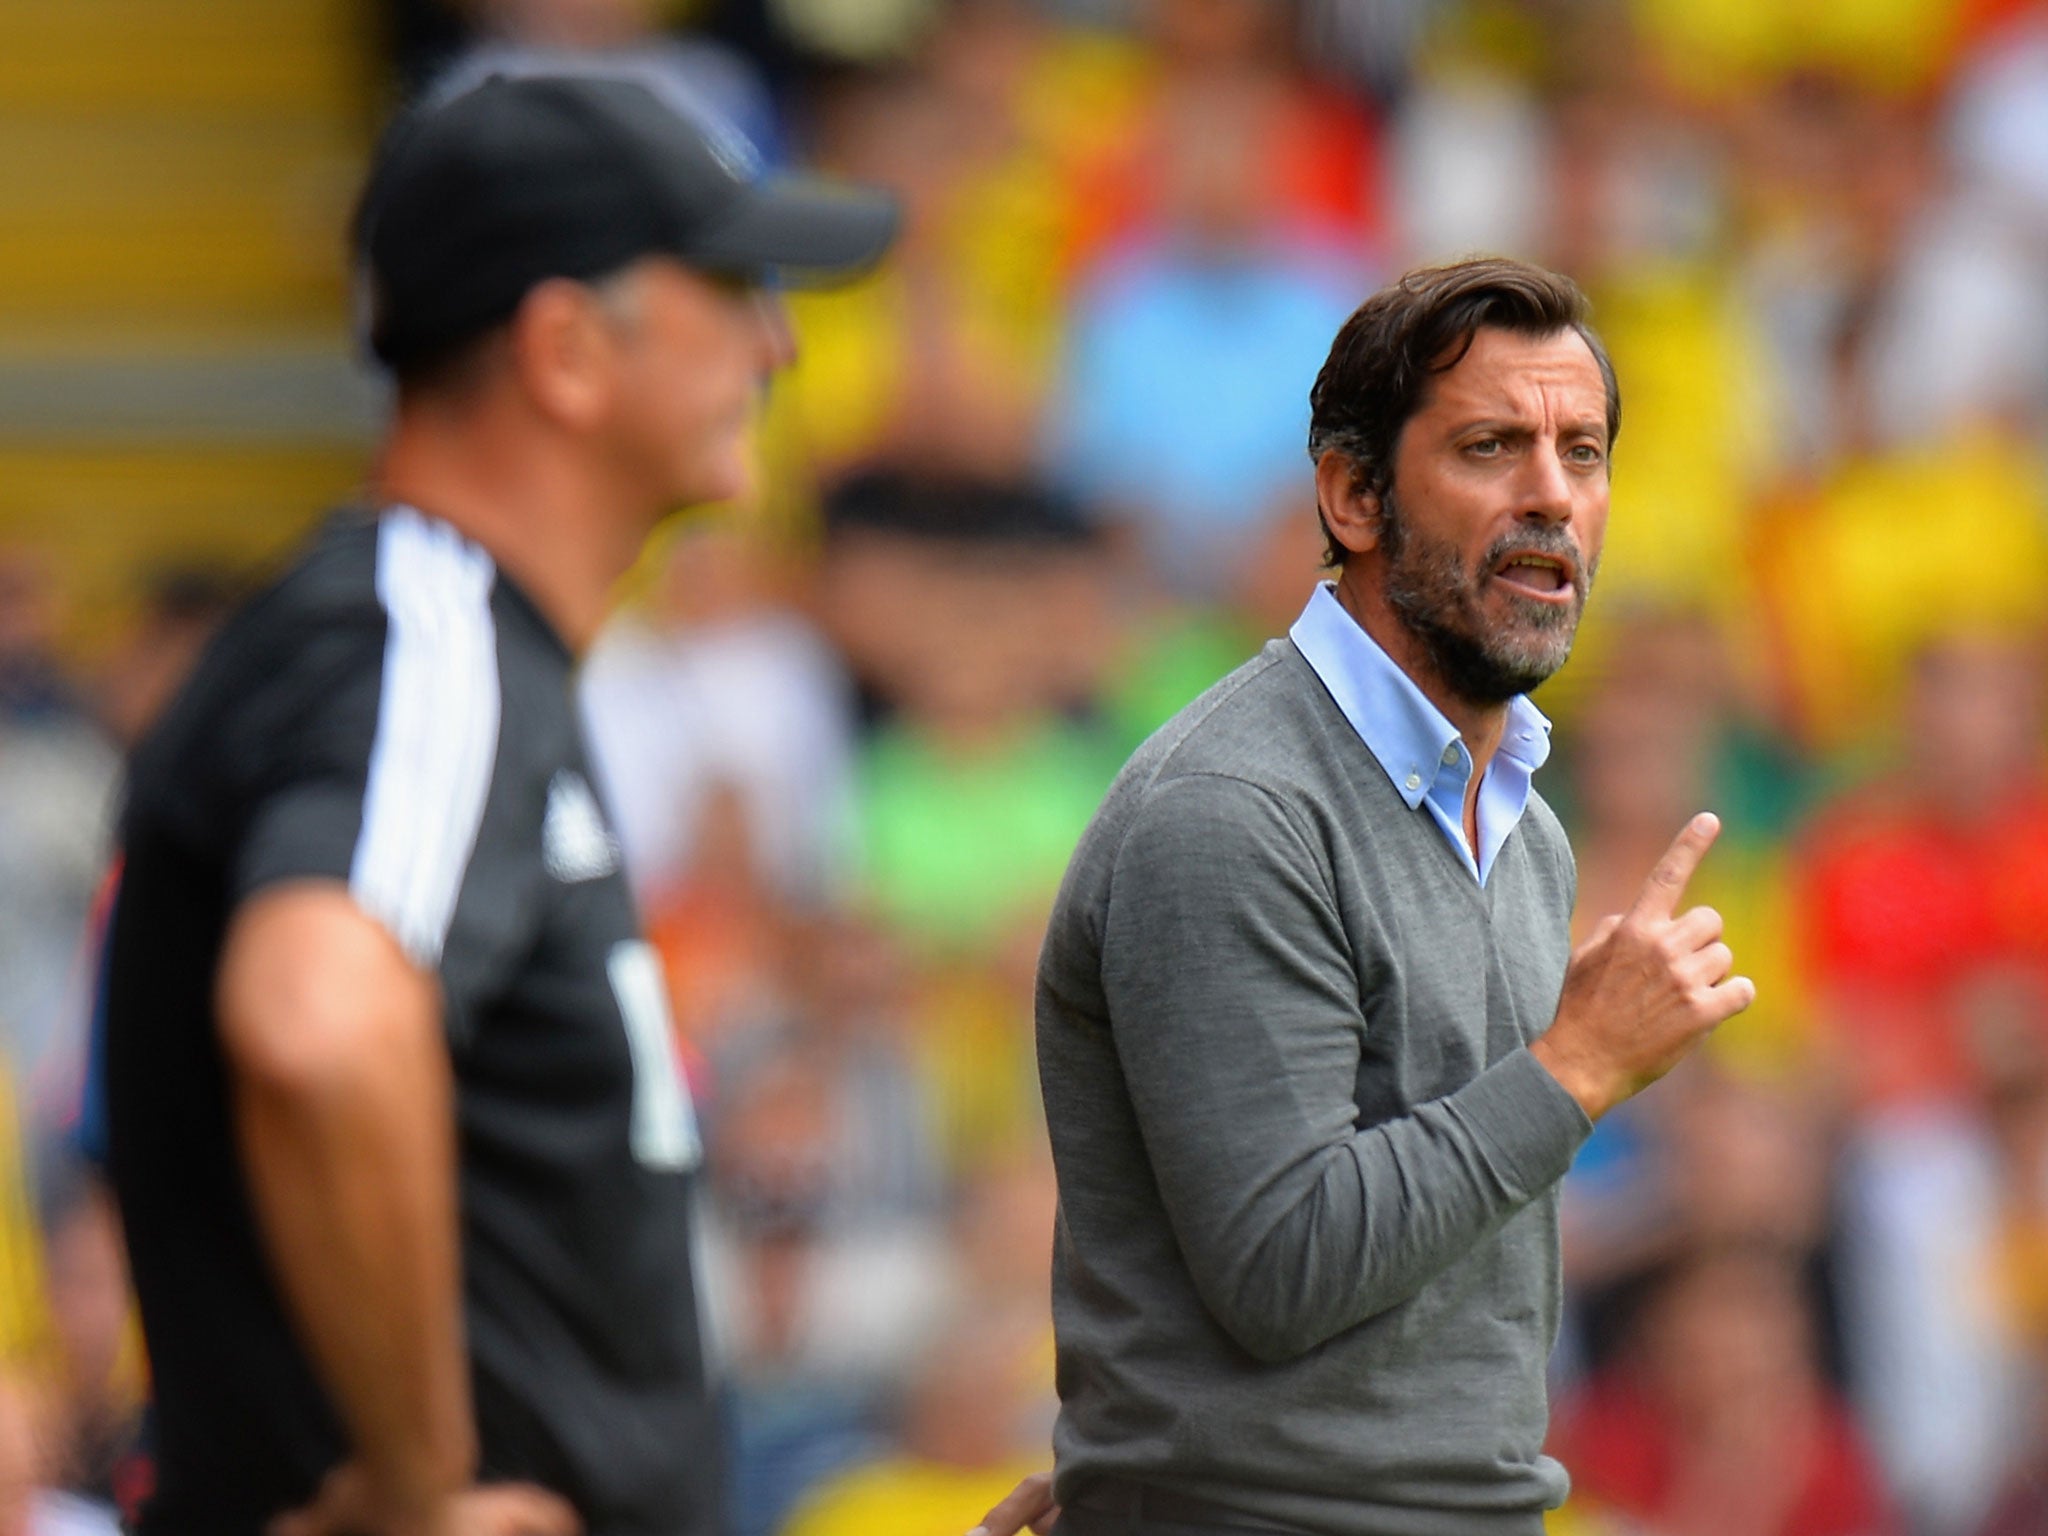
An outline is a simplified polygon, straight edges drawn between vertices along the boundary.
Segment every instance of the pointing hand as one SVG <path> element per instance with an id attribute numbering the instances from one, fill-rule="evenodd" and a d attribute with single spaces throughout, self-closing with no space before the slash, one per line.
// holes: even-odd
<path id="1" fill-rule="evenodd" d="M 1594 1120 L 1669 1071 L 1708 1031 L 1754 1002 L 1755 988 L 1749 978 L 1732 974 L 1733 955 L 1722 939 L 1722 918 L 1709 907 L 1678 911 L 1687 884 L 1721 829 L 1717 817 L 1703 812 L 1688 823 L 1650 872 L 1629 911 L 1604 918 L 1571 957 L 1554 1023 L 1530 1049 Z"/>

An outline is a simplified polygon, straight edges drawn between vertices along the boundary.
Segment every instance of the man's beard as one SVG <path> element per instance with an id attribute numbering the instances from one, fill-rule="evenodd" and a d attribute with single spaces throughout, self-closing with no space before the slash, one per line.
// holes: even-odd
<path id="1" fill-rule="evenodd" d="M 1380 496 L 1380 541 L 1387 560 L 1385 595 L 1396 616 L 1421 643 L 1431 666 L 1452 694 L 1474 705 L 1496 705 L 1531 690 L 1556 672 L 1567 659 L 1594 570 L 1582 564 L 1576 544 L 1559 527 L 1533 524 L 1504 536 L 1486 551 L 1474 574 L 1463 567 L 1455 547 L 1419 533 L 1405 521 L 1390 490 Z M 1516 552 L 1550 554 L 1564 560 L 1573 574 L 1574 599 L 1568 606 L 1542 603 L 1509 590 L 1503 593 L 1513 616 L 1508 621 L 1489 620 L 1481 605 L 1482 589 L 1500 563 Z"/>

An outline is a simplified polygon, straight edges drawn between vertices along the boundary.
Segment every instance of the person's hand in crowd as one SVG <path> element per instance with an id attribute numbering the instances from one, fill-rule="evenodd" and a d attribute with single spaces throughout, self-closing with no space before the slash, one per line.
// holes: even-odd
<path id="1" fill-rule="evenodd" d="M 461 1490 L 419 1511 L 396 1510 L 377 1496 L 360 1467 L 347 1462 L 326 1475 L 313 1502 L 271 1520 L 265 1536 L 582 1536 L 582 1520 L 564 1499 L 537 1486 L 521 1483 L 490 1484 Z"/>
<path id="2" fill-rule="evenodd" d="M 1721 828 L 1717 817 L 1703 812 L 1686 825 L 1649 875 L 1629 912 L 1606 917 L 1570 958 L 1555 1021 L 1531 1051 L 1595 1120 L 1666 1073 L 1711 1029 L 1749 1006 L 1756 992 L 1749 978 L 1732 974 L 1733 954 L 1721 940 L 1722 918 L 1708 906 L 1677 913 L 1686 885 Z"/>
<path id="3" fill-rule="evenodd" d="M 1041 1536 L 1051 1531 L 1060 1511 L 1053 1497 L 1051 1472 L 1037 1472 L 1023 1479 L 1014 1490 L 983 1516 L 981 1522 L 965 1536 L 1015 1536 L 1027 1528 Z"/>

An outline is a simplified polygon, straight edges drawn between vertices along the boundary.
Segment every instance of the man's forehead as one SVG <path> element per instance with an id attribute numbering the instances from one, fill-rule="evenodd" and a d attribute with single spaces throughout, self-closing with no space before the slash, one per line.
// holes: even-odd
<path id="1" fill-rule="evenodd" d="M 1495 327 L 1481 327 L 1456 365 L 1432 376 L 1422 409 L 1434 411 L 1540 410 L 1606 418 L 1606 383 L 1591 348 L 1583 336 L 1571 328 L 1539 337 Z"/>

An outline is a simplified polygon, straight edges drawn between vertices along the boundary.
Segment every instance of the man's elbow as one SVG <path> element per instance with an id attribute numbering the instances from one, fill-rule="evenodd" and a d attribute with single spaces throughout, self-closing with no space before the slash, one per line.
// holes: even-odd
<path id="1" fill-rule="evenodd" d="M 1325 1299 L 1307 1295 L 1302 1269 L 1262 1265 L 1252 1266 L 1218 1288 L 1208 1304 L 1213 1317 L 1239 1348 L 1263 1365 L 1281 1365 L 1309 1354 L 1350 1325 Z"/>
<path id="2" fill-rule="evenodd" d="M 1320 1345 L 1327 1336 L 1315 1330 L 1287 1325 L 1283 1319 L 1242 1314 L 1224 1321 L 1225 1330 L 1240 1349 L 1263 1365 L 1282 1365 L 1304 1356 Z"/>

